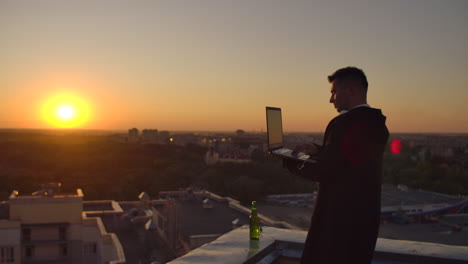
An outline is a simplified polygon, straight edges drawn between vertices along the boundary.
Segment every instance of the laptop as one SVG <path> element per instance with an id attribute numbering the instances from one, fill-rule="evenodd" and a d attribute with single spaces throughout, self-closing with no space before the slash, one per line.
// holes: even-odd
<path id="1" fill-rule="evenodd" d="M 298 155 L 292 155 L 292 150 L 284 147 L 283 140 L 283 134 L 282 121 L 281 108 L 267 106 L 266 109 L 267 133 L 268 146 L 268 150 L 271 154 L 285 158 L 299 160 L 314 163 L 316 163 L 316 160 L 310 159 L 310 155 L 307 155 L 303 153 L 298 153 Z"/>

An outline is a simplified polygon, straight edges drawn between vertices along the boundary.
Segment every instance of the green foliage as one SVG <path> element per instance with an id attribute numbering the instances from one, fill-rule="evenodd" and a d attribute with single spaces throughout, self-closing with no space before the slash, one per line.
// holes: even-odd
<path id="1" fill-rule="evenodd" d="M 63 135 L 59 136 L 32 134 L 10 134 L 0 133 L 0 200 L 5 200 L 13 190 L 18 190 L 22 193 L 31 193 L 39 189 L 40 184 L 55 181 L 63 182 L 63 191 L 71 192 L 78 188 L 84 189 L 85 199 L 91 200 L 100 199 L 135 200 L 138 194 L 144 190 L 155 197 L 160 191 L 177 190 L 192 186 L 206 189 L 223 196 L 230 196 L 246 204 L 253 200 L 259 200 L 267 194 L 299 193 L 314 191 L 314 183 L 291 174 L 281 166 L 281 162 L 257 150 L 252 153 L 253 162 L 240 164 L 232 163 L 221 163 L 211 166 L 206 166 L 203 160 L 206 148 L 196 145 L 190 145 L 183 147 L 172 145 L 152 145 L 130 144 L 113 141 L 104 136 Z M 468 194 L 468 170 L 466 166 L 467 154 L 457 153 L 456 160 L 448 160 L 441 162 L 430 157 L 429 153 L 420 147 L 413 147 L 403 144 L 402 152 L 398 154 L 384 153 L 383 182 L 393 184 L 405 184 L 411 187 L 451 194 Z M 427 157 L 422 160 L 421 153 Z"/>
<path id="2" fill-rule="evenodd" d="M 105 199 L 126 200 L 135 200 L 140 192 L 145 191 L 154 196 L 161 191 L 176 190 L 193 186 L 209 190 L 220 195 L 233 197 L 245 203 L 259 199 L 268 194 L 303 192 L 312 192 L 314 187 L 312 183 L 291 174 L 282 167 L 280 162 L 264 155 L 261 151 L 254 151 L 253 162 L 245 164 L 221 163 L 211 166 L 206 166 L 203 159 L 207 149 L 196 145 L 188 145 L 184 147 L 172 145 L 151 145 L 131 144 L 112 141 L 103 136 L 55 136 L 33 135 L 10 137 L 0 134 L 0 200 L 5 200 L 14 189 L 26 194 L 39 190 L 40 184 L 55 181 L 62 182 L 63 191 L 72 192 L 78 188 L 82 188 L 87 200 Z"/>
<path id="3" fill-rule="evenodd" d="M 426 190 L 456 195 L 461 194 L 468 195 L 468 169 L 462 163 L 457 162 L 455 158 L 441 161 L 438 159 L 433 159 L 428 152 L 423 150 L 419 147 L 412 147 L 403 145 L 403 152 L 396 154 L 386 153 L 384 157 L 384 169 L 383 182 L 391 184 L 404 184 L 414 188 L 420 188 Z M 422 160 L 420 153 L 424 154 L 426 158 Z M 458 160 L 467 160 L 462 157 Z"/>

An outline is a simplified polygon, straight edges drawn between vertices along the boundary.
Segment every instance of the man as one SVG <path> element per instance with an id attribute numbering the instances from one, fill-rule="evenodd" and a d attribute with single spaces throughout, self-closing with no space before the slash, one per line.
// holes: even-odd
<path id="1" fill-rule="evenodd" d="M 284 159 L 285 166 L 294 173 L 319 183 L 319 189 L 309 230 L 305 244 L 301 263 L 326 264 L 356 264 L 371 263 L 378 233 L 380 218 L 380 203 L 382 162 L 383 154 L 389 135 L 385 123 L 386 117 L 382 115 L 381 110 L 372 108 L 367 104 L 367 78 L 362 70 L 354 67 L 346 67 L 338 70 L 327 78 L 331 85 L 331 96 L 330 101 L 340 114 L 330 121 L 326 129 L 322 146 L 314 145 L 304 145 L 297 147 L 293 153 L 303 152 L 312 156 L 318 161 L 314 164 L 290 159 Z"/>

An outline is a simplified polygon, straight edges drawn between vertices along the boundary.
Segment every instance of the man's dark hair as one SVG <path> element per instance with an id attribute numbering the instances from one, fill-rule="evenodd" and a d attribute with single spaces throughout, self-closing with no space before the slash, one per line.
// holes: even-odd
<path id="1" fill-rule="evenodd" d="M 328 81 L 331 83 L 336 80 L 341 81 L 346 81 L 350 80 L 352 81 L 356 81 L 361 84 L 361 87 L 365 90 L 363 91 L 367 91 L 368 85 L 367 79 L 366 76 L 362 70 L 358 68 L 354 67 L 345 67 L 347 68 L 342 68 L 333 73 L 332 75 L 328 76 Z"/>

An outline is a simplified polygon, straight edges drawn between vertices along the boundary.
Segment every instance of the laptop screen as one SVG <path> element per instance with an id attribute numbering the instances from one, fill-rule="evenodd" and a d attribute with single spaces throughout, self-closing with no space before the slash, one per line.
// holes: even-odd
<path id="1" fill-rule="evenodd" d="M 280 108 L 272 107 L 266 107 L 267 130 L 268 146 L 269 149 L 275 149 L 283 147 L 283 138 L 282 121 L 281 110 Z"/>

